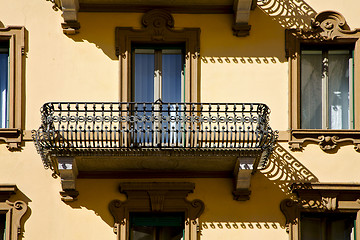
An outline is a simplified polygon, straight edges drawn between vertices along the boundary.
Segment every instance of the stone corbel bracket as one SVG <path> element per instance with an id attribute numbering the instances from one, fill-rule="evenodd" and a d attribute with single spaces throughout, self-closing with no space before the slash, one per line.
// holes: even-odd
<path id="1" fill-rule="evenodd" d="M 80 28 L 80 24 L 78 21 L 79 1 L 77 0 L 47 0 L 50 1 L 54 4 L 53 9 L 58 10 L 59 8 L 62 12 L 62 16 L 64 20 L 64 23 L 62 23 L 62 26 L 64 34 L 69 35 L 73 35 L 78 33 Z"/>
<path id="2" fill-rule="evenodd" d="M 240 37 L 244 37 L 249 35 L 251 27 L 251 25 L 249 25 L 250 11 L 255 9 L 256 5 L 256 0 L 234 0 L 234 6 L 233 4 L 234 12 L 234 22 L 232 28 L 234 37 L 235 36 Z"/>
<path id="3" fill-rule="evenodd" d="M 340 143 L 349 143 L 353 144 L 356 151 L 360 152 L 360 133 L 358 132 L 341 131 L 332 133 L 328 132 L 329 133 L 320 133 L 300 131 L 295 131 L 292 133 L 293 139 L 289 143 L 289 148 L 294 151 L 301 151 L 305 143 L 317 143 L 322 150 L 326 152 L 333 150 L 338 148 Z"/>
<path id="4" fill-rule="evenodd" d="M 61 180 L 62 190 L 64 190 L 59 193 L 62 197 L 61 199 L 65 202 L 71 202 L 76 200 L 79 193 L 76 189 L 76 181 L 78 174 L 78 170 L 76 164 L 75 158 L 73 157 L 58 157 L 58 170 Z"/>
<path id="5" fill-rule="evenodd" d="M 256 166 L 255 162 L 256 157 L 246 157 L 241 158 L 238 158 L 235 166 L 234 173 L 234 185 L 233 196 L 234 200 L 241 201 L 245 201 L 250 199 L 251 189 L 250 191 L 251 183 L 251 178 L 254 173 L 256 169 L 255 165 Z"/>

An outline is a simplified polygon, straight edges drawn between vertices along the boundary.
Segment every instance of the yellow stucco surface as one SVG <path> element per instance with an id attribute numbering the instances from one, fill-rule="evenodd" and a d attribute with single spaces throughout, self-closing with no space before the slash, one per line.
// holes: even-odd
<path id="1" fill-rule="evenodd" d="M 27 48 L 25 64 L 25 130 L 37 129 L 40 124 L 40 114 L 39 110 L 43 103 L 51 101 L 118 101 L 120 89 L 119 74 L 119 62 L 115 55 L 115 26 L 140 27 L 141 13 L 79 13 L 80 34 L 72 36 L 64 35 L 61 28 L 61 11 L 52 11 L 52 5 L 49 1 L 0 0 L 0 21 L 5 25 L 16 25 L 25 26 L 27 33 Z M 200 97 L 202 102 L 259 102 L 267 104 L 271 108 L 270 124 L 273 129 L 288 131 L 289 103 L 288 63 L 285 57 L 284 27 L 275 19 L 258 8 L 251 13 L 250 19 L 251 29 L 250 36 L 243 38 L 234 37 L 231 30 L 232 14 L 174 14 L 176 28 L 189 27 L 201 28 L 200 51 Z M 15 183 L 20 191 L 9 200 L 22 200 L 28 203 L 29 211 L 25 214 L 23 240 L 42 239 L 62 240 L 67 239 L 115 239 L 112 217 L 108 210 L 108 203 L 114 199 L 126 199 L 117 191 L 118 183 L 128 180 L 110 179 L 79 179 L 77 183 L 80 194 L 78 201 L 71 203 L 62 203 L 59 193 L 61 189 L 60 178 L 54 179 L 51 175 L 52 171 L 44 168 L 32 142 L 26 142 L 20 152 L 7 151 L 6 144 L 0 143 L 0 183 Z M 145 181 L 187 181 L 196 183 L 195 193 L 189 195 L 187 199 L 201 199 L 205 204 L 205 210 L 201 218 L 201 240 L 228 239 L 289 239 L 285 229 L 285 219 L 280 210 L 279 205 L 282 199 L 289 197 L 289 190 L 283 185 L 288 179 L 279 176 L 269 174 L 269 167 L 253 175 L 251 200 L 240 202 L 232 200 L 232 179 L 215 178 L 177 179 L 149 179 Z M 287 159 L 284 164 L 300 166 L 312 174 L 313 178 L 323 182 L 338 182 L 359 183 L 360 155 L 353 149 L 353 145 L 345 145 L 335 152 L 325 153 L 315 144 L 308 144 L 302 152 L 291 152 L 284 141 L 281 145 L 286 151 Z M 343 14 L 352 28 L 360 27 L 360 18 L 357 1 L 327 1 L 309 0 L 305 2 L 317 12 L 330 9 L 337 10 Z"/>

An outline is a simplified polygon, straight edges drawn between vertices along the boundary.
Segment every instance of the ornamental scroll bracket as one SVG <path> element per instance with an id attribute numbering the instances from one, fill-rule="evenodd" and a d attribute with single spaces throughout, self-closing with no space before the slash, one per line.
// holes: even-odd
<path id="1" fill-rule="evenodd" d="M 6 230 L 4 234 L 4 239 L 11 240 L 18 240 L 20 236 L 21 232 L 21 220 L 28 208 L 27 204 L 23 201 L 19 200 L 12 202 L 9 201 L 10 196 L 16 194 L 17 190 L 16 185 L 2 184 L 0 187 L 0 212 L 6 216 Z"/>

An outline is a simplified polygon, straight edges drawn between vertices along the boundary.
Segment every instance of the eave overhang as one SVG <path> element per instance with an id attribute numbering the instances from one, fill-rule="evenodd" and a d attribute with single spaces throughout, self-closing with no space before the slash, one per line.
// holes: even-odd
<path id="1" fill-rule="evenodd" d="M 250 11 L 255 9 L 256 5 L 256 0 L 214 0 L 210 1 L 200 0 L 178 0 L 169 2 L 165 0 L 132 1 L 128 0 L 48 0 L 54 4 L 53 8 L 56 10 L 61 10 L 64 21 L 62 24 L 63 32 L 68 35 L 78 34 L 80 28 L 80 24 L 78 20 L 78 12 L 136 12 L 140 13 L 147 12 L 153 9 L 161 9 L 171 13 L 190 14 L 234 14 L 234 19 L 232 27 L 234 36 L 241 37 L 248 36 L 251 28 L 249 24 Z"/>

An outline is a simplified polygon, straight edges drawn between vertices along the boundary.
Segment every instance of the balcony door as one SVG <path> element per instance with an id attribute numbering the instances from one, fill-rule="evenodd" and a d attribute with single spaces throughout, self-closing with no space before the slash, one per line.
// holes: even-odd
<path id="1" fill-rule="evenodd" d="M 160 99 L 163 102 L 171 103 L 182 102 L 184 98 L 184 58 L 181 48 L 167 47 L 169 48 L 138 47 L 140 48 L 134 48 L 133 53 L 133 101 L 138 102 L 155 102 Z"/>
<path id="2" fill-rule="evenodd" d="M 132 72 L 133 76 L 132 91 L 132 98 L 134 102 L 138 103 L 136 113 L 137 118 L 134 129 L 135 133 L 134 136 L 136 144 L 144 146 L 155 145 L 171 146 L 178 145 L 181 141 L 179 132 L 181 127 L 176 119 L 181 107 L 176 104 L 184 101 L 184 56 L 182 48 L 171 46 L 163 47 L 145 46 L 133 47 L 133 63 Z"/>

